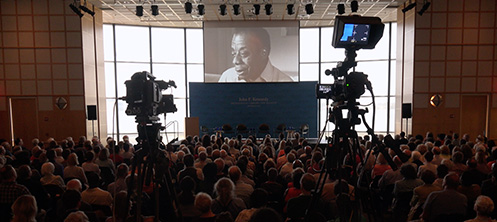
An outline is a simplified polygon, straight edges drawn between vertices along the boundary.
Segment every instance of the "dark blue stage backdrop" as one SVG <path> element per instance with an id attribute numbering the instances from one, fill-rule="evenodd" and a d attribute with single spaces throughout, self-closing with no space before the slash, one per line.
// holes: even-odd
<path id="1" fill-rule="evenodd" d="M 295 83 L 190 83 L 190 117 L 199 117 L 200 126 L 205 126 L 211 129 L 220 127 L 224 124 L 230 124 L 234 130 L 237 124 L 245 124 L 248 128 L 257 129 L 261 123 L 267 123 L 270 127 L 272 133 L 279 124 L 286 124 L 287 128 L 293 127 L 297 132 L 302 124 L 309 124 L 309 133 L 308 137 L 317 138 L 318 124 L 318 101 L 315 96 L 315 88 L 316 82 L 299 82 Z"/>

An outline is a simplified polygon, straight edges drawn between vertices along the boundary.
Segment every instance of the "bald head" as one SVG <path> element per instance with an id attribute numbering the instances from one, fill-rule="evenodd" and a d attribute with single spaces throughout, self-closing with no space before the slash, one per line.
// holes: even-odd
<path id="1" fill-rule="evenodd" d="M 447 189 L 457 189 L 457 188 L 459 184 L 459 176 L 455 173 L 448 173 L 444 178 L 443 182 L 443 186 Z"/>
<path id="2" fill-rule="evenodd" d="M 82 186 L 81 182 L 77 179 L 71 179 L 71 180 L 67 182 L 66 187 L 67 190 L 75 190 L 81 192 L 82 190 Z"/>

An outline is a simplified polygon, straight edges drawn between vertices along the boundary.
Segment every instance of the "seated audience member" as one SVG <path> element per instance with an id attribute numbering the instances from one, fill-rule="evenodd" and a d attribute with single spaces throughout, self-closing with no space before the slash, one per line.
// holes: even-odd
<path id="1" fill-rule="evenodd" d="M 491 198 L 494 203 L 496 203 L 497 201 L 497 167 L 494 166 L 492 170 L 492 176 L 491 178 L 484 181 L 483 182 L 481 188 L 481 194 L 487 196 Z M 495 207 L 492 215 L 493 218 L 497 218 L 497 211 Z"/>
<path id="2" fill-rule="evenodd" d="M 61 221 L 65 219 L 70 213 L 80 211 L 81 203 L 81 199 L 82 197 L 80 192 L 76 190 L 68 190 L 63 194 L 61 199 L 62 203 L 59 207 L 59 211 L 58 215 L 59 217 L 59 221 Z"/>
<path id="3" fill-rule="evenodd" d="M 85 156 L 86 158 L 86 162 L 85 162 L 81 165 L 85 172 L 94 172 L 100 175 L 101 170 L 100 170 L 99 166 L 95 163 L 95 155 L 93 151 L 88 151 Z"/>
<path id="4" fill-rule="evenodd" d="M 70 190 L 77 191 L 81 194 L 78 195 L 81 196 L 82 189 L 82 185 L 79 179 L 73 179 L 69 181 L 68 180 L 66 187 L 66 192 Z M 80 201 L 81 197 L 77 198 L 80 200 L 79 204 L 78 210 L 85 211 L 85 212 L 92 211 L 92 208 L 90 204 L 84 201 L 81 200 Z M 59 200 L 57 204 L 58 204 L 57 211 L 58 209 L 59 214 L 61 214 L 66 211 L 65 207 L 65 203 L 64 205 L 63 200 L 62 198 L 61 200 Z"/>
<path id="5" fill-rule="evenodd" d="M 107 189 L 111 194 L 113 196 L 119 192 L 122 191 L 126 191 L 127 189 L 126 181 L 125 180 L 127 176 L 129 171 L 129 167 L 125 164 L 123 163 L 119 165 L 117 169 L 117 177 L 115 181 L 108 185 Z"/>
<path id="6" fill-rule="evenodd" d="M 428 151 L 424 154 L 424 158 L 425 160 L 424 165 L 421 165 L 418 169 L 418 177 L 420 177 L 424 171 L 429 170 L 433 172 L 436 176 L 436 170 L 438 166 L 432 163 L 433 159 L 433 153 Z"/>
<path id="7" fill-rule="evenodd" d="M 272 168 L 268 170 L 267 174 L 268 178 L 268 181 L 267 181 L 261 185 L 261 189 L 262 188 L 268 192 L 268 201 L 278 204 L 282 203 L 283 199 L 283 196 L 285 189 L 281 183 L 276 182 L 278 175 L 278 171 L 274 168 Z"/>
<path id="8" fill-rule="evenodd" d="M 26 186 L 31 194 L 36 198 L 37 202 L 37 207 L 40 209 L 47 209 L 47 204 L 49 196 L 45 190 L 44 189 L 39 179 L 33 178 L 31 168 L 27 165 L 23 165 L 19 167 L 18 172 L 18 176 L 17 180 L 18 184 Z"/>
<path id="9" fill-rule="evenodd" d="M 243 200 L 235 196 L 234 197 L 235 185 L 231 180 L 227 178 L 221 178 L 215 185 L 215 193 L 217 194 L 217 198 L 213 200 L 212 205 L 212 213 L 219 214 L 223 212 L 229 212 L 233 218 L 236 218 L 241 211 L 247 208 Z"/>
<path id="10" fill-rule="evenodd" d="M 106 167 L 111 169 L 114 174 L 115 172 L 115 166 L 113 160 L 109 158 L 110 154 L 108 149 L 106 148 L 102 148 L 98 154 L 98 157 L 96 161 L 94 162 L 101 168 L 102 168 Z"/>
<path id="11" fill-rule="evenodd" d="M 229 168 L 228 172 L 230 179 L 234 182 L 235 186 L 235 195 L 239 198 L 243 200 L 244 200 L 246 206 L 250 205 L 249 204 L 250 197 L 252 193 L 254 190 L 252 186 L 241 181 L 241 171 L 238 166 L 233 166 Z M 237 217 L 232 217 L 235 218 Z"/>
<path id="12" fill-rule="evenodd" d="M 24 186 L 16 183 L 17 174 L 14 168 L 10 165 L 7 165 L 0 169 L 0 177 L 1 181 L 0 186 L 0 212 L 2 212 L 0 215 L 0 221 L 9 221 L 11 216 L 11 205 L 15 202 L 17 198 L 23 195 L 30 195 L 29 190 Z"/>
<path id="13" fill-rule="evenodd" d="M 474 211 L 475 209 L 477 216 L 473 219 L 467 220 L 464 222 L 497 222 L 497 220 L 492 219 L 490 216 L 492 213 L 494 209 L 494 202 L 489 197 L 482 195 L 480 195 L 476 200 L 474 206 Z"/>
<path id="14" fill-rule="evenodd" d="M 372 178 L 378 180 L 384 173 L 386 171 L 390 169 L 392 169 L 391 168 L 386 159 L 382 153 L 379 153 L 377 157 L 377 160 L 375 165 L 372 171 Z"/>
<path id="15" fill-rule="evenodd" d="M 78 211 L 70 213 L 64 221 L 65 222 L 89 222 L 89 220 L 86 214 L 82 211 Z"/>
<path id="16" fill-rule="evenodd" d="M 302 192 L 302 194 L 289 200 L 287 204 L 287 217 L 293 222 L 300 221 L 304 221 L 304 217 L 306 216 L 306 210 L 308 209 L 310 202 L 312 198 L 311 191 L 316 187 L 316 180 L 311 174 L 307 173 L 302 176 L 300 181 Z M 323 209 L 324 203 L 319 198 L 320 202 L 315 204 L 313 211 L 315 214 L 323 214 L 325 213 Z"/>
<path id="17" fill-rule="evenodd" d="M 284 197 L 285 205 L 284 210 L 285 214 L 287 210 L 287 205 L 288 201 L 292 198 L 297 197 L 302 193 L 300 181 L 303 174 L 304 174 L 304 170 L 301 167 L 294 169 L 292 173 L 292 182 L 288 183 L 287 187 L 288 187 L 285 192 Z"/>
<path id="18" fill-rule="evenodd" d="M 467 217 L 471 218 L 475 216 L 476 212 L 473 210 L 473 206 L 477 198 L 481 193 L 481 189 L 479 185 L 477 184 L 473 184 L 471 180 L 473 176 L 469 171 L 468 171 L 461 173 L 460 180 L 460 184 L 457 189 L 458 192 L 466 196 L 468 202 L 467 205 Z"/>
<path id="19" fill-rule="evenodd" d="M 196 195 L 194 203 L 195 208 L 200 212 L 200 216 L 199 216 L 192 221 L 196 222 L 214 222 L 216 218 L 216 215 L 212 212 L 211 208 L 212 202 L 212 198 L 206 193 L 201 192 Z"/>
<path id="20" fill-rule="evenodd" d="M 13 217 L 12 222 L 36 222 L 36 217 L 38 210 L 36 200 L 34 196 L 28 195 L 22 195 L 17 198 L 12 205 L 11 209 L 13 214 Z"/>
<path id="21" fill-rule="evenodd" d="M 402 165 L 402 161 L 401 160 L 398 156 L 394 156 L 393 160 L 397 167 L 397 170 L 390 169 L 385 171 L 382 176 L 378 182 L 378 187 L 382 190 L 388 189 L 391 193 L 393 190 L 393 185 L 394 185 L 396 181 L 402 180 L 403 177 L 401 173 L 400 174 L 400 169 Z M 391 187 L 391 189 L 389 188 L 387 187 Z"/>
<path id="22" fill-rule="evenodd" d="M 196 187 L 195 181 L 189 176 L 185 176 L 180 182 L 180 186 L 181 192 L 176 196 L 178 196 L 179 208 L 180 209 L 185 220 L 188 218 L 189 219 L 193 218 L 199 215 L 200 214 L 196 209 L 194 206 L 195 195 L 194 190 L 195 192 L 195 185 Z"/>
<path id="23" fill-rule="evenodd" d="M 253 208 L 243 210 L 241 211 L 235 221 L 236 222 L 248 222 L 253 214 L 254 214 L 254 212 L 261 208 L 266 206 L 268 202 L 268 192 L 265 190 L 260 188 L 256 188 L 250 197 L 250 206 Z"/>
<path id="24" fill-rule="evenodd" d="M 63 174 L 64 166 L 56 161 L 57 157 L 57 154 L 55 149 L 50 149 L 48 150 L 47 151 L 46 156 L 49 162 L 51 162 L 54 166 L 54 172 L 53 174 L 63 177 Z"/>
<path id="25" fill-rule="evenodd" d="M 416 170 L 412 164 L 406 164 L 401 167 L 400 171 L 404 178 L 401 180 L 396 182 L 394 188 L 393 193 L 395 198 L 393 202 L 392 208 L 394 215 L 394 221 L 406 221 L 407 219 L 410 208 L 410 202 L 413 195 L 413 190 L 417 187 L 423 185 L 423 181 L 421 179 L 417 179 L 416 174 Z"/>
<path id="26" fill-rule="evenodd" d="M 454 220 L 463 220 L 466 214 L 467 202 L 467 198 L 456 190 L 459 184 L 459 177 L 454 173 L 448 173 L 444 178 L 443 185 L 444 189 L 441 191 L 435 191 L 430 194 L 427 199 L 423 207 L 422 217 L 426 222 L 439 221 L 442 219 L 451 218 Z"/>
<path id="27" fill-rule="evenodd" d="M 260 208 L 253 213 L 249 221 L 250 222 L 282 222 L 281 216 L 273 209 L 269 208 Z"/>
<path id="28" fill-rule="evenodd" d="M 202 171 L 204 175 L 204 180 L 200 182 L 197 191 L 207 193 L 212 196 L 213 195 L 214 185 L 217 181 L 217 175 L 216 177 L 217 171 L 217 166 L 215 163 L 211 162 L 212 163 L 208 163 L 203 167 Z"/>
<path id="29" fill-rule="evenodd" d="M 440 187 L 441 188 L 443 188 L 443 180 L 445 176 L 449 173 L 449 168 L 445 165 L 442 164 L 437 167 L 437 178 L 433 184 Z"/>
<path id="30" fill-rule="evenodd" d="M 185 168 L 178 172 L 178 181 L 181 181 L 184 177 L 189 176 L 192 178 L 193 178 L 196 183 L 199 183 L 201 178 L 197 175 L 199 175 L 196 168 L 194 166 L 194 159 L 193 155 L 189 154 L 188 154 L 183 157 L 183 163 L 185 164 Z M 201 174 L 201 169 L 199 169 L 200 171 Z"/>
<path id="31" fill-rule="evenodd" d="M 40 181 L 42 185 L 46 185 L 51 184 L 56 185 L 62 188 L 63 189 L 65 188 L 65 184 L 64 181 L 61 176 L 53 174 L 55 168 L 53 163 L 49 162 L 43 164 L 41 169 L 41 173 L 43 176 L 40 180 Z"/>
<path id="32" fill-rule="evenodd" d="M 454 171 L 459 175 L 463 174 L 462 173 L 462 172 L 467 171 L 468 168 L 464 160 L 464 155 L 462 152 L 458 151 L 456 152 L 454 152 L 452 156 L 452 160 L 454 164 L 454 168 L 451 170 Z"/>
<path id="33" fill-rule="evenodd" d="M 424 183 L 424 185 L 419 186 L 414 189 L 413 191 L 413 195 L 412 199 L 410 203 L 411 209 L 408 217 L 408 221 L 415 220 L 413 219 L 418 219 L 422 212 L 422 207 L 428 196 L 428 195 L 434 191 L 440 191 L 441 189 L 442 188 L 432 184 L 436 180 L 436 175 L 430 170 L 426 170 L 422 173 L 421 178 Z"/>
<path id="34" fill-rule="evenodd" d="M 125 191 L 121 191 L 115 194 L 115 202 L 113 206 L 112 205 L 113 215 L 114 216 L 107 218 L 106 222 L 115 222 L 113 221 L 119 222 L 123 222 L 130 221 L 130 217 L 129 213 L 131 209 L 131 201 L 127 199 L 127 192 Z"/>
<path id="35" fill-rule="evenodd" d="M 83 168 L 78 166 L 79 164 L 76 153 L 72 153 L 68 156 L 67 161 L 66 160 L 67 165 L 64 170 L 64 178 L 66 179 L 70 179 L 74 178 L 79 179 L 82 183 L 87 184 L 87 179 L 85 174 Z"/>
<path id="36" fill-rule="evenodd" d="M 98 205 L 109 206 L 109 208 L 112 204 L 113 199 L 111 194 L 107 191 L 103 190 L 99 188 L 100 182 L 100 177 L 95 173 L 92 172 L 88 174 L 88 176 L 89 188 L 86 190 L 82 192 L 81 197 L 82 195 L 82 200 L 92 205 Z"/>

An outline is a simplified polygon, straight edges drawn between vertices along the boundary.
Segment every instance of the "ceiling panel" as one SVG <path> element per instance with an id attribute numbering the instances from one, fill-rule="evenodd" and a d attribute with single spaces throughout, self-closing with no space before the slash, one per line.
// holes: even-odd
<path id="1" fill-rule="evenodd" d="M 337 13 L 337 5 L 344 2 L 346 6 L 346 14 L 350 13 L 350 0 L 300 0 L 302 1 L 291 0 L 189 0 L 193 6 L 193 11 L 190 15 L 185 12 L 184 4 L 187 0 L 93 0 L 87 0 L 91 3 L 103 10 L 103 18 L 105 23 L 126 24 L 150 26 L 183 27 L 202 27 L 202 21 L 238 21 L 271 20 L 275 21 L 284 20 L 300 20 L 300 27 L 333 26 L 333 20 Z M 397 7 L 402 4 L 405 0 L 360 0 L 358 14 L 365 16 L 377 16 L 381 18 L 383 22 L 395 21 L 397 16 Z M 223 16 L 219 14 L 219 5 L 227 4 L 227 15 Z M 305 5 L 309 3 L 313 4 L 314 14 L 308 15 L 305 10 Z M 142 18 L 135 15 L 137 5 L 139 5 L 143 6 L 144 10 Z M 273 12 L 271 15 L 266 15 L 264 8 L 267 3 L 271 3 Z M 157 5 L 159 8 L 159 15 L 155 16 L 151 15 L 151 5 Z M 288 15 L 287 9 L 287 4 L 294 4 L 295 15 Z M 205 15 L 199 15 L 196 7 L 202 3 L 205 7 Z M 240 4 L 240 15 L 234 15 L 232 4 Z M 253 4 L 261 4 L 260 15 L 254 15 Z"/>

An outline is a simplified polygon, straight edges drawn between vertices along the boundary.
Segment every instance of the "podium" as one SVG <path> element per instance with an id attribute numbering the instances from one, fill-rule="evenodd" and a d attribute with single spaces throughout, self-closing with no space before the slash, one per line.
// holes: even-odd
<path id="1" fill-rule="evenodd" d="M 199 117 L 185 117 L 185 137 L 188 135 L 194 136 L 197 135 L 202 136 L 198 133 L 200 133 L 199 124 Z"/>

